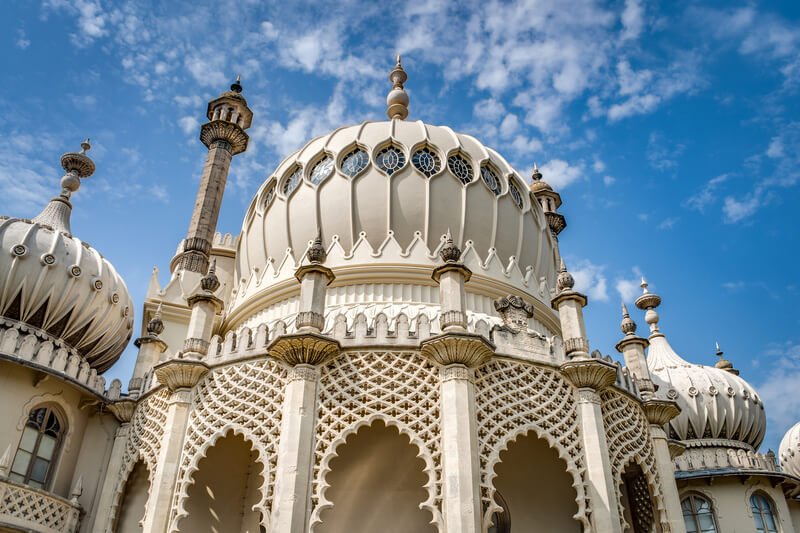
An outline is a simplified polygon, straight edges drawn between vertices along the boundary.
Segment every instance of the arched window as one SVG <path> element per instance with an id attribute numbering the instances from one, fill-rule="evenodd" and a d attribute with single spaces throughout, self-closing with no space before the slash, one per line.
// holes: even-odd
<path id="1" fill-rule="evenodd" d="M 710 501 L 697 494 L 691 494 L 682 500 L 681 505 L 686 529 L 688 533 L 717 533 L 717 528 L 712 506 Z"/>
<path id="2" fill-rule="evenodd" d="M 751 506 L 757 533 L 778 533 L 777 523 L 773 506 L 767 497 L 760 493 L 755 493 L 750 500 Z"/>
<path id="3" fill-rule="evenodd" d="M 8 477 L 13 481 L 24 483 L 36 488 L 45 488 L 53 473 L 53 467 L 64 433 L 64 426 L 55 411 L 50 407 L 39 407 L 30 412 Z"/>

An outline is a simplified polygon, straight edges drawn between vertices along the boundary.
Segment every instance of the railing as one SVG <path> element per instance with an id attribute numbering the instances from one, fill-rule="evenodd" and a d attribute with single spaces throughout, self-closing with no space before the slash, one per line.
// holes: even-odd
<path id="1" fill-rule="evenodd" d="M 757 453 L 751 450 L 737 449 L 726 446 L 727 442 L 722 442 L 715 447 L 689 448 L 681 455 L 674 459 L 674 465 L 677 472 L 686 472 L 706 470 L 720 470 L 731 469 L 776 472 L 781 472 L 773 451 L 766 454 Z"/>
<path id="2" fill-rule="evenodd" d="M 32 488 L 0 477 L 0 527 L 7 527 L 38 533 L 75 533 L 78 529 L 81 509 L 77 501 L 71 501 L 39 489 Z"/>

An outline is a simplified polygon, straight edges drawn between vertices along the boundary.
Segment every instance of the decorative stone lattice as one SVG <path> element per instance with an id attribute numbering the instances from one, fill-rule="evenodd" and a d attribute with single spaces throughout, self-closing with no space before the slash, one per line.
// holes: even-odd
<path id="1" fill-rule="evenodd" d="M 135 462 L 140 459 L 144 461 L 148 469 L 150 482 L 152 484 L 162 440 L 167 415 L 169 391 L 164 389 L 150 396 L 140 403 L 135 412 L 131 424 L 131 428 L 122 463 L 124 479 L 120 480 L 124 483 Z"/>
<path id="2" fill-rule="evenodd" d="M 543 438 L 557 451 L 560 458 L 565 461 L 568 473 L 572 476 L 578 510 L 574 517 L 581 522 L 586 530 L 590 530 L 588 495 L 586 493 L 586 473 L 574 390 L 555 370 L 545 367 L 503 360 L 496 360 L 479 367 L 476 372 L 476 395 L 481 476 L 481 495 L 484 507 L 484 527 L 488 526 L 494 512 L 502 510 L 495 502 L 493 480 L 496 474 L 494 468 L 500 461 L 500 454 L 518 437 L 532 431 L 539 437 Z"/>
<path id="3" fill-rule="evenodd" d="M 658 509 L 652 514 L 659 519 L 665 532 L 669 530 L 662 498 L 661 485 L 656 469 L 655 456 L 649 432 L 649 425 L 642 409 L 637 403 L 617 391 L 607 390 L 601 393 L 601 407 L 611 463 L 614 485 L 618 488 L 617 493 L 621 495 L 622 476 L 627 465 L 634 462 L 641 467 L 652 497 L 652 502 Z M 618 504 L 620 517 L 624 530 L 631 525 L 626 524 L 621 498 L 618 498 Z M 634 489 L 642 492 L 641 485 Z M 636 514 L 641 515 L 640 508 Z"/>
<path id="4" fill-rule="evenodd" d="M 76 504 L 41 491 L 16 483 L 5 481 L 0 481 L 0 521 L 6 525 L 17 526 L 26 531 L 39 531 L 71 533 L 77 531 L 79 523 L 80 507 Z"/>
<path id="5" fill-rule="evenodd" d="M 180 519 L 188 515 L 185 507 L 189 489 L 200 460 L 205 457 L 211 446 L 231 431 L 250 441 L 258 453 L 258 461 L 262 466 L 262 485 L 259 490 L 263 498 L 254 508 L 262 513 L 262 523 L 267 524 L 269 519 L 274 483 L 283 396 L 288 373 L 286 368 L 276 361 L 270 359 L 219 368 L 207 374 L 195 389 L 180 466 L 175 494 L 170 531 L 177 531 Z"/>
<path id="6" fill-rule="evenodd" d="M 417 446 L 425 463 L 428 498 L 421 506 L 433 513 L 433 521 L 442 531 L 441 502 L 440 409 L 438 369 L 428 360 L 415 352 L 346 352 L 334 359 L 322 369 L 318 391 L 318 414 L 312 498 L 311 528 L 319 523 L 322 511 L 334 505 L 324 497 L 328 485 L 325 478 L 330 469 L 329 463 L 337 454 L 337 447 L 361 427 L 379 419 L 389 425 L 397 427 L 401 434 L 408 436 L 412 444 Z"/>

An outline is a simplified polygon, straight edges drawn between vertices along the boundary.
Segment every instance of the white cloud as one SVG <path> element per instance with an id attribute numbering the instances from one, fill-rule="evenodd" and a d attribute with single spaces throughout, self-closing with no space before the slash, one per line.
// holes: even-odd
<path id="1" fill-rule="evenodd" d="M 785 432 L 800 419 L 800 395 L 796 394 L 800 386 L 800 344 L 789 341 L 782 343 L 773 343 L 764 354 L 772 366 L 767 376 L 757 387 L 763 401 L 768 420 L 768 433 L 777 443 Z"/>
<path id="2" fill-rule="evenodd" d="M 473 113 L 475 117 L 490 122 L 498 122 L 506 111 L 505 107 L 501 102 L 493 98 L 488 98 L 490 99 L 481 100 L 475 103 L 473 107 Z"/>
<path id="3" fill-rule="evenodd" d="M 616 180 L 613 176 L 611 176 L 607 175 L 603 177 L 603 182 L 605 186 L 610 186 L 617 181 Z"/>
<path id="4" fill-rule="evenodd" d="M 745 286 L 745 282 L 740 280 L 740 281 L 722 283 L 722 286 L 727 289 L 731 291 L 737 291 L 743 289 Z"/>
<path id="5" fill-rule="evenodd" d="M 199 120 L 193 115 L 188 115 L 183 117 L 178 120 L 178 124 L 184 133 L 189 134 L 198 133 L 200 126 Z"/>
<path id="6" fill-rule="evenodd" d="M 646 150 L 646 157 L 653 168 L 662 171 L 670 169 L 678 166 L 678 160 L 685 149 L 685 145 L 678 143 L 673 143 L 664 138 L 663 134 L 654 130 L 649 137 L 648 144 Z"/>
<path id="7" fill-rule="evenodd" d="M 513 137 L 519 131 L 521 126 L 519 120 L 515 114 L 508 114 L 503 120 L 500 126 L 499 131 L 501 138 L 508 139 Z"/>
<path id="8" fill-rule="evenodd" d="M 593 170 L 597 173 L 601 173 L 606 170 L 606 166 L 604 162 L 595 156 L 595 159 L 592 165 Z"/>
<path id="9" fill-rule="evenodd" d="M 769 146 L 766 152 L 766 155 L 771 158 L 777 158 L 785 156 L 784 149 L 783 140 L 780 136 L 772 138 Z"/>
<path id="10" fill-rule="evenodd" d="M 23 28 L 17 31 L 17 39 L 15 42 L 15 46 L 20 49 L 23 50 L 27 49 L 30 46 L 31 42 L 30 40 L 26 38 L 26 34 Z"/>
<path id="11" fill-rule="evenodd" d="M 623 302 L 631 302 L 641 293 L 640 282 L 641 284 L 642 273 L 638 266 L 634 266 L 632 269 L 633 278 L 627 278 L 621 277 L 616 279 L 615 284 L 615 288 Z"/>
<path id="12" fill-rule="evenodd" d="M 626 0 L 624 9 L 621 16 L 621 19 L 624 29 L 622 33 L 622 38 L 626 40 L 638 37 L 642 31 L 644 24 L 644 8 L 639 0 Z"/>
<path id="13" fill-rule="evenodd" d="M 730 176 L 727 174 L 723 174 L 710 179 L 702 189 L 688 198 L 683 203 L 684 206 L 697 211 L 703 212 L 706 206 L 716 200 L 716 192 L 720 185 L 726 181 Z"/>
<path id="14" fill-rule="evenodd" d="M 668 229 L 672 229 L 679 220 L 679 217 L 668 217 L 662 221 L 656 228 L 660 230 Z"/>
<path id="15" fill-rule="evenodd" d="M 731 196 L 725 198 L 723 207 L 724 219 L 726 223 L 736 223 L 748 218 L 756 212 L 760 206 L 760 200 L 759 195 L 754 194 L 741 200 Z"/>
<path id="16" fill-rule="evenodd" d="M 596 265 L 587 260 L 580 260 L 575 262 L 572 266 L 567 265 L 569 271 L 575 279 L 575 289 L 586 294 L 591 299 L 601 301 L 608 301 L 607 284 L 607 280 L 604 272 L 606 266 Z"/>
<path id="17" fill-rule="evenodd" d="M 558 189 L 562 189 L 575 182 L 583 178 L 584 170 L 582 163 L 577 166 L 572 166 L 567 162 L 561 159 L 553 159 L 539 168 L 544 180 L 554 188 Z"/>

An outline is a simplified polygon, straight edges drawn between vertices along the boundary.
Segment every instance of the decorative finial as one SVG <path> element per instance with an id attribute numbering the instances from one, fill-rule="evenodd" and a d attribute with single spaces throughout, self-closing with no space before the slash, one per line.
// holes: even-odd
<path id="1" fill-rule="evenodd" d="M 87 136 L 86 140 L 81 143 L 81 147 L 82 149 L 80 153 L 81 154 L 85 155 L 87 151 L 91 149 L 90 140 Z"/>
<path id="2" fill-rule="evenodd" d="M 460 260 L 461 254 L 461 250 L 454 242 L 450 229 L 448 228 L 445 238 L 445 244 L 440 251 L 439 254 L 443 261 L 447 263 L 456 263 Z"/>
<path id="3" fill-rule="evenodd" d="M 163 332 L 164 328 L 164 324 L 161 318 L 163 303 L 164 302 L 160 302 L 155 314 L 148 323 L 147 327 L 147 331 L 148 335 L 157 336 Z"/>
<path id="4" fill-rule="evenodd" d="M 407 81 L 407 75 L 403 69 L 400 55 L 396 55 L 396 64 L 389 77 L 393 84 L 393 88 L 389 93 L 386 100 L 387 106 L 387 116 L 391 119 L 403 119 L 407 118 L 408 114 L 409 97 L 404 88 L 404 82 Z"/>
<path id="5" fill-rule="evenodd" d="M 721 350 L 718 342 L 715 342 L 716 348 L 716 354 L 719 359 L 715 365 L 715 369 L 716 368 L 726 371 L 735 375 L 739 375 L 739 371 L 733 367 L 732 362 L 728 360 L 723 357 L 724 352 Z"/>
<path id="6" fill-rule="evenodd" d="M 73 486 L 70 493 L 71 500 L 73 503 L 77 503 L 78 499 L 83 493 L 83 479 L 81 475 L 79 477 Z"/>
<path id="7" fill-rule="evenodd" d="M 656 294 L 650 293 L 648 290 L 649 283 L 642 276 L 642 281 L 640 285 L 643 289 L 643 293 L 640 297 L 636 299 L 635 304 L 639 309 L 646 311 L 645 320 L 650 326 L 651 334 L 660 334 L 658 325 L 659 317 L 655 310 L 661 303 L 661 298 Z"/>
<path id="8" fill-rule="evenodd" d="M 557 288 L 559 292 L 568 291 L 572 290 L 575 282 L 573 277 L 567 270 L 563 256 L 560 261 L 559 274 L 557 280 Z"/>
<path id="9" fill-rule="evenodd" d="M 318 227 L 317 235 L 311 246 L 307 252 L 307 256 L 310 262 L 314 264 L 320 264 L 324 262 L 327 256 L 327 253 L 323 244 L 322 241 L 321 227 Z"/>
<path id="10" fill-rule="evenodd" d="M 215 273 L 216 265 L 216 258 L 212 258 L 209 264 L 208 272 L 201 280 L 201 286 L 203 290 L 213 293 L 220 287 L 220 283 Z"/>
<path id="11" fill-rule="evenodd" d="M 235 81 L 230 87 L 231 91 L 238 93 L 242 93 L 241 79 L 241 75 L 239 74 L 238 73 Z"/>
<path id="12" fill-rule="evenodd" d="M 534 165 L 532 175 L 532 180 L 535 182 L 539 181 L 542 179 L 542 175 L 537 166 L 535 162 L 534 161 Z"/>
<path id="13" fill-rule="evenodd" d="M 620 328 L 623 333 L 627 336 L 631 336 L 635 334 L 637 327 L 635 322 L 631 319 L 628 311 L 626 306 L 624 302 L 622 302 L 622 313 L 623 317 Z"/>

